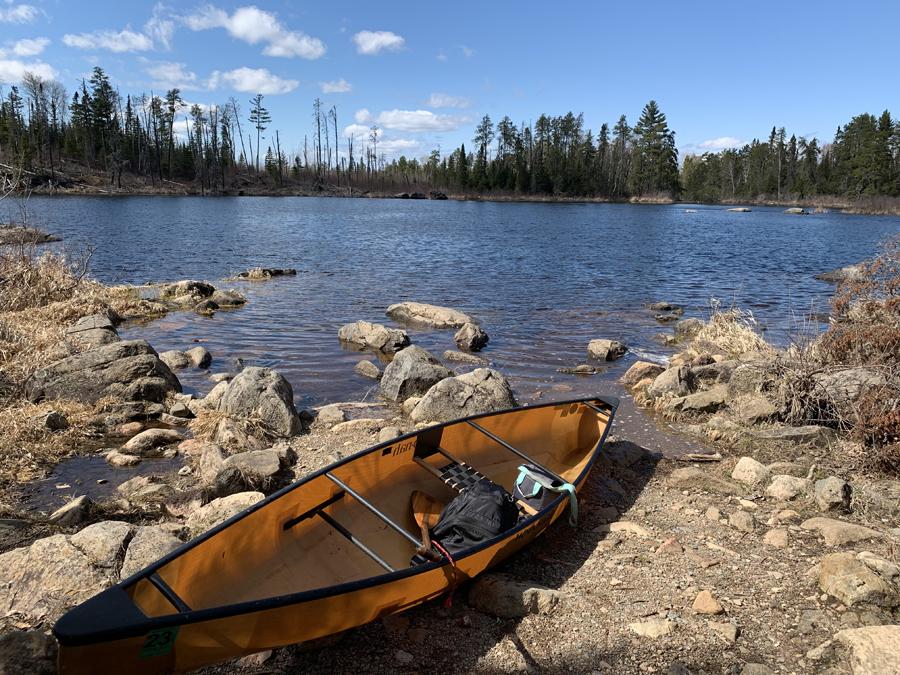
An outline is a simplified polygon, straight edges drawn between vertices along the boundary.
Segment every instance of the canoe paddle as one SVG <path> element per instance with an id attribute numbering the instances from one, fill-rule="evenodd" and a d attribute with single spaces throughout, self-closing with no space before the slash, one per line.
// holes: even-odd
<path id="1" fill-rule="evenodd" d="M 423 546 L 416 549 L 418 554 L 433 562 L 440 562 L 441 556 L 431 548 L 430 530 L 436 526 L 445 504 L 425 493 L 415 490 L 411 496 L 411 504 L 416 522 L 421 527 Z"/>

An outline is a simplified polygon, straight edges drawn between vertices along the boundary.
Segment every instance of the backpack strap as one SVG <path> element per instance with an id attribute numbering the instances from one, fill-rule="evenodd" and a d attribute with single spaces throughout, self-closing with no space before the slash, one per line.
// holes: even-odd
<path id="1" fill-rule="evenodd" d="M 569 524 L 573 527 L 577 526 L 578 510 L 577 496 L 574 486 L 568 482 L 558 486 L 554 486 L 552 480 L 531 470 L 525 464 L 518 467 L 519 474 L 516 481 L 516 485 L 525 498 L 534 498 L 539 492 L 542 487 L 553 492 L 561 493 L 568 492 L 570 499 L 570 511 Z M 533 486 L 529 495 L 523 491 L 522 484 L 527 476 L 533 481 Z"/>

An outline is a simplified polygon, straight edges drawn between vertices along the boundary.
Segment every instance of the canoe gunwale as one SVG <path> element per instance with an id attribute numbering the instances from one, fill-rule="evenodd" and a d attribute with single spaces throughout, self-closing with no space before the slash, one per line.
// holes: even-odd
<path id="1" fill-rule="evenodd" d="M 389 583 L 451 565 L 450 561 L 429 562 L 341 584 L 243 602 L 147 618 L 136 606 L 131 605 L 144 618 L 121 622 L 108 629 L 85 631 L 80 610 L 90 603 L 92 614 L 102 610 L 97 604 L 109 590 L 109 602 L 132 602 L 125 590 L 155 574 L 168 563 L 256 511 L 309 482 L 361 457 L 420 435 L 423 430 L 417 430 L 346 457 L 298 480 L 216 526 L 162 558 L 63 615 L 52 629 L 61 646 L 77 647 L 146 635 L 149 631 L 180 626 L 310 602 L 329 596 L 341 595 Z M 524 408 L 507 409 L 457 419 L 427 428 L 433 429 L 509 413 L 515 411 L 599 401 L 608 406 L 608 420 L 582 471 L 572 482 L 578 489 L 586 480 L 611 429 L 611 422 L 619 403 L 618 398 L 611 396 L 592 396 L 579 399 L 550 402 Z M 569 501 L 569 494 L 561 493 L 558 497 L 535 514 L 517 523 L 515 527 L 466 550 L 465 555 L 453 557 L 457 564 L 485 549 L 516 538 L 518 534 L 554 512 L 563 500 Z M 284 524 L 286 529 L 304 516 L 309 517 L 314 514 L 308 513 Z"/>

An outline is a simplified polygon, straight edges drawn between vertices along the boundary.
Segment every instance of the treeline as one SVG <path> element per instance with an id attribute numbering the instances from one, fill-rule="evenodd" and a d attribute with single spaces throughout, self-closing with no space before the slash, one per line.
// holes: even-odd
<path id="1" fill-rule="evenodd" d="M 769 197 L 777 199 L 802 199 L 825 195 L 855 199 L 866 196 L 900 197 L 900 122 L 893 120 L 887 109 L 879 118 L 869 114 L 859 115 L 838 129 L 832 142 L 820 147 L 817 138 L 787 137 L 785 127 L 773 128 L 766 141 L 754 140 L 740 149 L 727 149 L 720 152 L 685 156 L 681 175 L 684 198 L 695 201 L 713 201 Z"/>
<path id="2" fill-rule="evenodd" d="M 645 106 L 633 127 L 623 114 L 614 126 L 603 124 L 596 134 L 585 127 L 583 115 L 541 116 L 535 121 L 516 124 L 507 116 L 495 124 L 486 114 L 478 124 L 472 141 L 446 153 L 436 150 L 424 158 L 386 160 L 380 128 L 372 127 L 366 135 L 341 138 L 337 107 L 326 109 L 318 98 L 313 102 L 311 130 L 298 150 L 285 151 L 279 131 L 270 132 L 273 122 L 260 94 L 250 99 L 246 118 L 237 99 L 207 107 L 186 105 L 177 88 L 158 95 L 121 96 L 99 66 L 70 98 L 63 84 L 27 72 L 21 84 L 0 92 L 0 163 L 44 180 L 57 181 L 57 172 L 68 163 L 107 173 L 110 183 L 120 188 L 124 174 L 156 188 L 172 183 L 215 194 L 249 185 L 266 187 L 305 184 L 320 188 L 337 186 L 352 194 L 367 191 L 424 191 L 434 188 L 465 193 L 603 198 L 658 197 L 710 201 L 770 198 L 782 200 L 827 195 L 853 198 L 868 195 L 900 196 L 900 126 L 886 110 L 879 118 L 864 113 L 838 129 L 833 142 L 820 147 L 818 139 L 788 137 L 784 128 L 773 128 L 766 142 L 755 140 L 741 149 L 686 156 L 680 170 L 674 134 L 655 100 Z"/>

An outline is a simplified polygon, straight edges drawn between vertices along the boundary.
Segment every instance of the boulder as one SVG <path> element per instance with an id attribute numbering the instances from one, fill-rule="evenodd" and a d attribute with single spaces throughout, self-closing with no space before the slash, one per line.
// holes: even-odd
<path id="1" fill-rule="evenodd" d="M 473 323 L 466 323 L 454 336 L 454 342 L 459 350 L 470 352 L 479 351 L 485 347 L 489 340 L 488 334 L 482 330 L 479 326 Z"/>
<path id="2" fill-rule="evenodd" d="M 188 517 L 185 523 L 194 537 L 223 522 L 263 499 L 264 495 L 259 492 L 242 492 L 214 500 L 197 510 Z"/>
<path id="3" fill-rule="evenodd" d="M 881 533 L 866 527 L 854 524 L 821 517 L 816 517 L 802 522 L 800 526 L 804 529 L 816 531 L 822 535 L 827 546 L 838 546 L 884 537 Z"/>
<path id="4" fill-rule="evenodd" d="M 26 632 L 12 632 L 0 637 L 0 675 L 57 675 L 57 663 L 58 647 L 56 639 L 52 636 L 39 631 L 30 631 Z"/>
<path id="5" fill-rule="evenodd" d="M 246 304 L 246 298 L 242 293 L 232 290 L 217 290 L 211 295 L 211 300 L 221 307 L 229 307 L 240 306 Z"/>
<path id="6" fill-rule="evenodd" d="M 159 358 L 174 372 L 190 367 L 192 363 L 189 357 L 184 352 L 176 350 L 169 350 L 160 354 Z"/>
<path id="7" fill-rule="evenodd" d="M 253 280 L 263 280 L 283 276 L 296 276 L 297 273 L 295 269 L 291 268 L 277 269 L 279 268 L 253 268 L 238 274 L 238 278 L 245 278 Z"/>
<path id="8" fill-rule="evenodd" d="M 781 212 L 782 214 L 803 215 L 809 214 L 803 208 L 799 207 L 791 207 Z"/>
<path id="9" fill-rule="evenodd" d="M 486 368 L 479 368 L 469 373 L 445 379 L 432 386 L 412 411 L 411 418 L 414 422 L 430 421 L 435 422 L 443 422 L 471 415 L 516 407 L 517 403 L 506 378 L 497 371 Z"/>
<path id="10" fill-rule="evenodd" d="M 402 433 L 399 427 L 393 426 L 385 426 L 379 432 L 378 443 L 385 443 L 401 436 Z"/>
<path id="11" fill-rule="evenodd" d="M 185 296 L 189 296 L 194 299 L 206 298 L 212 296 L 216 289 L 210 283 L 194 280 L 183 280 L 163 285 L 161 292 L 162 297 L 181 298 Z"/>
<path id="12" fill-rule="evenodd" d="M 16 225 L 8 225 L 0 224 L 0 245 L 29 245 L 63 241 L 58 236 L 44 232 L 35 228 Z"/>
<path id="13" fill-rule="evenodd" d="M 90 508 L 93 504 L 92 500 L 84 494 L 71 501 L 51 514 L 48 521 L 61 527 L 69 527 L 81 523 L 87 515 Z"/>
<path id="14" fill-rule="evenodd" d="M 203 346 L 198 346 L 184 352 L 184 354 L 190 361 L 191 365 L 204 370 L 210 366 L 212 359 L 211 354 Z"/>
<path id="15" fill-rule="evenodd" d="M 802 493 L 807 495 L 811 495 L 813 491 L 813 486 L 812 481 L 808 479 L 785 475 L 775 475 L 765 491 L 766 495 L 780 501 L 788 501 L 793 499 Z"/>
<path id="16" fill-rule="evenodd" d="M 213 315 L 220 307 L 216 302 L 210 299 L 206 299 L 198 303 L 193 309 L 194 312 L 201 315 Z"/>
<path id="17" fill-rule="evenodd" d="M 754 363 L 745 363 L 734 369 L 728 381 L 729 395 L 729 399 L 736 399 L 745 396 L 751 396 L 758 395 L 762 390 L 765 385 L 772 377 L 768 371 L 764 364 Z"/>
<path id="18" fill-rule="evenodd" d="M 245 369 L 229 383 L 217 406 L 218 410 L 240 418 L 261 418 L 273 433 L 286 438 L 299 434 L 302 427 L 300 419 L 293 402 L 293 390 L 290 384 L 280 373 L 268 368 L 250 367 Z"/>
<path id="19" fill-rule="evenodd" d="M 837 283 L 858 278 L 862 275 L 863 270 L 861 265 L 851 265 L 815 275 L 814 279 Z"/>
<path id="20" fill-rule="evenodd" d="M 695 318 L 689 318 L 674 325 L 673 327 L 676 338 L 682 340 L 687 339 L 699 332 L 704 325 L 703 322 Z"/>
<path id="21" fill-rule="evenodd" d="M 453 377 L 454 373 L 425 350 L 415 345 L 411 345 L 397 353 L 392 361 L 385 369 L 381 384 L 381 396 L 392 401 L 402 401 L 412 396 L 425 394 L 430 388 L 445 378 Z"/>
<path id="22" fill-rule="evenodd" d="M 485 359 L 473 354 L 452 350 L 447 350 L 442 355 L 442 360 L 460 363 L 467 365 L 482 366 L 489 366 L 490 362 Z"/>
<path id="23" fill-rule="evenodd" d="M 121 453 L 116 450 L 112 450 L 105 455 L 105 459 L 110 466 L 122 469 L 134 467 L 141 463 L 142 459 L 141 457 Z"/>
<path id="24" fill-rule="evenodd" d="M 380 324 L 376 324 L 364 321 L 355 321 L 357 322 L 344 325 L 338 332 L 339 341 L 364 349 L 369 349 L 392 355 L 410 345 L 410 340 L 407 332 L 403 330 L 390 329 Z"/>
<path id="25" fill-rule="evenodd" d="M 691 369 L 686 366 L 670 368 L 656 377 L 648 389 L 647 394 L 652 398 L 656 398 L 667 394 L 676 397 L 686 396 L 694 392 L 697 386 L 696 379 Z"/>
<path id="26" fill-rule="evenodd" d="M 387 316 L 399 322 L 422 327 L 440 329 L 461 328 L 467 323 L 475 323 L 472 318 L 463 313 L 453 309 L 433 305 L 413 302 L 405 302 L 392 305 L 386 310 Z"/>
<path id="27" fill-rule="evenodd" d="M 65 399 L 92 404 L 107 396 L 128 401 L 146 400 L 160 402 L 170 393 L 181 393 L 181 385 L 173 373 L 159 358 L 151 346 L 142 340 L 116 342 L 69 357 L 36 371 L 25 383 L 25 393 L 29 401 L 34 403 L 44 400 Z"/>
<path id="28" fill-rule="evenodd" d="M 129 523 L 118 521 L 103 521 L 88 526 L 69 538 L 69 542 L 84 553 L 94 566 L 113 569 L 123 557 L 127 546 L 133 537 L 135 527 Z"/>
<path id="29" fill-rule="evenodd" d="M 705 391 L 703 391 L 674 399 L 666 405 L 666 410 L 679 411 L 685 413 L 712 413 L 717 411 L 725 405 L 727 396 L 727 389 L 724 385 Z"/>
<path id="30" fill-rule="evenodd" d="M 596 339 L 589 342 L 588 349 L 588 357 L 603 361 L 614 361 L 624 356 L 627 350 L 626 346 L 620 342 L 614 340 Z"/>
<path id="31" fill-rule="evenodd" d="M 125 453 L 133 455 L 145 455 L 160 447 L 181 443 L 184 439 L 184 435 L 177 431 L 169 429 L 164 429 L 152 428 L 144 431 L 131 438 L 122 448 Z"/>
<path id="32" fill-rule="evenodd" d="M 716 362 L 708 363 L 701 365 L 692 363 L 692 370 L 695 376 L 699 381 L 703 382 L 719 384 L 727 384 L 730 380 L 735 370 L 743 364 L 736 360 L 723 360 Z M 699 355 L 698 359 L 708 355 Z"/>
<path id="33" fill-rule="evenodd" d="M 848 368 L 834 372 L 817 374 L 812 377 L 818 387 L 824 401 L 831 405 L 843 415 L 855 418 L 854 404 L 859 400 L 862 395 L 871 389 L 882 387 L 889 382 L 882 373 L 864 368 Z"/>
<path id="34" fill-rule="evenodd" d="M 772 473 L 768 468 L 753 458 L 747 457 L 742 457 L 737 464 L 732 472 L 732 479 L 737 481 L 752 488 L 763 485 L 770 480 Z"/>
<path id="35" fill-rule="evenodd" d="M 65 331 L 67 338 L 74 338 L 90 349 L 121 341 L 112 321 L 106 316 L 100 314 L 83 317 Z"/>
<path id="36" fill-rule="evenodd" d="M 181 541 L 158 526 L 144 526 L 138 528 L 127 550 L 120 573 L 120 578 L 124 580 L 136 573 L 148 565 L 176 550 L 182 545 Z"/>
<path id="37" fill-rule="evenodd" d="M 271 449 L 245 452 L 230 456 L 224 460 L 223 467 L 236 467 L 248 483 L 255 484 L 265 484 L 278 474 L 282 468 L 282 462 L 278 452 Z"/>
<path id="38" fill-rule="evenodd" d="M 739 421 L 746 426 L 752 426 L 759 422 L 765 421 L 770 419 L 776 415 L 777 411 L 776 407 L 764 397 L 756 395 L 757 396 L 745 396 L 735 400 L 731 400 L 730 407 Z"/>
<path id="39" fill-rule="evenodd" d="M 226 456 L 222 447 L 214 444 L 206 444 L 203 449 L 200 460 L 199 469 L 201 480 L 207 483 L 212 483 L 223 466 Z"/>
<path id="40" fill-rule="evenodd" d="M 670 486 L 680 489 L 692 489 L 716 493 L 735 495 L 743 495 L 747 493 L 743 487 L 731 481 L 714 476 L 694 467 L 685 467 L 674 471 L 669 477 L 667 481 Z"/>
<path id="41" fill-rule="evenodd" d="M 882 557 L 867 551 L 864 551 L 857 554 L 857 559 L 876 573 L 896 590 L 900 591 L 900 566 Z"/>
<path id="42" fill-rule="evenodd" d="M 821 562 L 818 582 L 822 591 L 836 598 L 849 607 L 863 604 L 891 608 L 900 603 L 900 598 L 895 589 L 885 582 L 881 577 L 860 561 L 851 553 L 834 553 L 824 557 Z"/>
<path id="43" fill-rule="evenodd" d="M 322 423 L 327 424 L 338 424 L 347 421 L 346 413 L 335 405 L 327 405 L 320 409 L 318 415 L 317 420 Z"/>
<path id="44" fill-rule="evenodd" d="M 383 378 L 383 373 L 372 361 L 366 360 L 358 362 L 353 371 L 360 377 L 373 381 L 379 381 Z"/>
<path id="45" fill-rule="evenodd" d="M 654 363 L 643 361 L 636 361 L 629 369 L 619 380 L 620 383 L 627 386 L 631 386 L 647 378 L 655 378 L 664 372 L 664 368 Z"/>
<path id="46" fill-rule="evenodd" d="M 479 611 L 501 618 L 518 618 L 533 614 L 550 614 L 565 596 L 559 591 L 541 585 L 515 579 L 507 575 L 499 574 L 485 574 L 476 578 L 470 590 L 468 600 L 470 605 Z"/>
<path id="47" fill-rule="evenodd" d="M 896 675 L 900 670 L 900 626 L 892 625 L 868 626 L 842 630 L 835 634 L 834 639 L 849 649 L 851 653 L 850 664 L 853 675 Z"/>
<path id="48" fill-rule="evenodd" d="M 834 476 L 816 481 L 814 494 L 816 505 L 820 511 L 825 512 L 836 510 L 849 511 L 851 499 L 851 487 L 847 482 Z"/>

